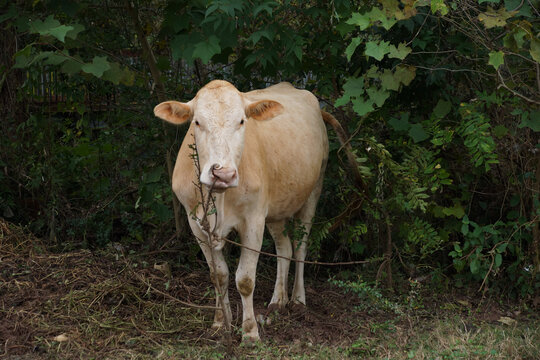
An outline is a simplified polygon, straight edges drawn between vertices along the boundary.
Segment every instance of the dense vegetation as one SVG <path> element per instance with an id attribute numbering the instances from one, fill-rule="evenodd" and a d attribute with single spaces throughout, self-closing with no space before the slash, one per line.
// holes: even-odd
<path id="1" fill-rule="evenodd" d="M 22 224 L 60 250 L 83 247 L 96 248 L 115 241 L 133 247 L 169 246 L 176 229 L 178 260 L 189 263 L 198 255 L 184 219 L 173 200 L 168 177 L 186 127 L 172 128 L 153 117 L 152 107 L 164 99 L 188 100 L 210 79 L 226 79 L 245 91 L 285 80 L 314 92 L 347 129 L 363 181 L 351 178 L 338 142 L 331 130 L 331 157 L 310 246 L 311 258 L 329 261 L 372 259 L 377 278 L 392 286 L 395 278 L 428 278 L 437 286 L 472 284 L 484 291 L 500 291 L 530 300 L 540 287 L 540 110 L 540 7 L 538 1 L 490 0 L 273 1 L 269 0 L 130 1 L 120 2 L 89 0 L 78 1 L 0 1 L 1 48 L 0 83 L 1 104 L 0 181 L 0 215 L 11 222 Z M 291 223 L 291 231 L 302 231 Z"/>

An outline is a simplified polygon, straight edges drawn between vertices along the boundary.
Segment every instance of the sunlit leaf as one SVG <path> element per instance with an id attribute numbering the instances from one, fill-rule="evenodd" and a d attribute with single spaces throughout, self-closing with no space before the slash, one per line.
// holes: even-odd
<path id="1" fill-rule="evenodd" d="M 371 100 L 379 107 L 381 107 L 389 96 L 390 96 L 390 92 L 383 90 L 379 90 L 375 88 L 369 88 L 365 90 L 368 94 Z"/>
<path id="2" fill-rule="evenodd" d="M 367 101 L 362 97 L 353 100 L 353 110 L 360 116 L 361 116 L 365 115 L 374 110 L 373 106 L 373 102 L 371 100 Z"/>
<path id="3" fill-rule="evenodd" d="M 445 15 L 448 13 L 448 8 L 444 2 L 444 0 L 431 0 L 431 12 L 434 14 L 438 12 L 440 12 L 440 14 L 444 16 Z"/>
<path id="4" fill-rule="evenodd" d="M 383 73 L 380 77 L 381 81 L 381 84 L 384 89 L 397 91 L 399 88 L 399 84 L 400 84 L 399 80 L 394 77 L 394 73 L 390 70 L 389 69 L 385 69 Z"/>
<path id="5" fill-rule="evenodd" d="M 404 85 L 407 86 L 410 84 L 415 77 L 416 73 L 416 69 L 414 66 L 408 65 L 398 65 L 395 72 L 394 77 L 395 79 Z"/>
<path id="6" fill-rule="evenodd" d="M 391 58 L 398 58 L 398 59 L 402 60 L 413 50 L 409 47 L 407 47 L 405 43 L 400 43 L 397 48 L 393 45 L 389 45 L 389 53 L 388 57 Z"/>
<path id="7" fill-rule="evenodd" d="M 489 53 L 489 59 L 488 64 L 493 66 L 496 70 L 503 64 L 504 64 L 504 53 L 501 51 L 493 51 Z"/>
<path id="8" fill-rule="evenodd" d="M 346 21 L 347 24 L 359 26 L 360 30 L 364 30 L 368 28 L 370 25 L 370 21 L 369 14 L 352 13 L 351 19 L 350 19 Z"/>
<path id="9" fill-rule="evenodd" d="M 503 6 L 497 10 L 495 10 L 489 6 L 487 11 L 478 15 L 478 19 L 482 22 L 487 29 L 495 27 L 501 27 L 506 25 L 506 20 L 513 16 L 513 12 L 508 12 Z"/>
<path id="10" fill-rule="evenodd" d="M 358 46 L 359 45 L 361 44 L 362 40 L 360 37 L 356 37 L 352 39 L 350 44 L 348 46 L 345 51 L 346 56 L 348 61 L 350 61 L 353 54 Z"/>
<path id="11" fill-rule="evenodd" d="M 370 56 L 374 58 L 379 61 L 383 60 L 384 55 L 390 52 L 389 46 L 389 42 L 385 41 L 370 41 L 366 43 L 365 55 Z"/>

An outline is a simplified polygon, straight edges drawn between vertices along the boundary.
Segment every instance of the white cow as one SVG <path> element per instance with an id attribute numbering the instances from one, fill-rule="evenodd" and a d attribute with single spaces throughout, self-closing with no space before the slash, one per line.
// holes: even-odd
<path id="1" fill-rule="evenodd" d="M 290 83 L 281 83 L 265 89 L 242 93 L 227 81 L 215 80 L 203 87 L 192 100 L 186 103 L 167 101 L 156 106 L 154 112 L 156 116 L 174 124 L 191 123 L 178 155 L 172 179 L 173 190 L 186 210 L 191 229 L 198 239 L 208 239 L 199 222 L 189 215 L 195 209 L 198 219 L 203 218 L 200 195 L 195 184 L 200 180 L 206 192 L 213 185 L 217 213 L 209 218 L 218 237 L 225 237 L 233 228 L 237 231 L 244 246 L 251 249 L 261 250 L 265 224 L 275 241 L 277 255 L 289 258 L 294 254 L 295 259 L 303 261 L 306 255 L 307 233 L 299 244 L 293 244 L 284 232 L 286 222 L 292 218 L 299 219 L 309 233 L 322 185 L 323 177 L 328 156 L 328 139 L 323 119 L 330 121 L 331 115 L 321 112 L 317 98 L 309 91 L 295 89 Z M 253 295 L 259 253 L 242 247 L 236 278 L 236 285 L 242 299 L 243 309 L 242 325 L 244 340 L 258 340 L 259 333 L 253 307 Z M 220 246 L 210 248 L 205 242 L 199 242 L 208 263 L 214 261 L 216 273 L 211 277 L 224 292 L 223 299 L 230 319 L 230 308 L 228 294 L 229 271 Z M 287 283 L 290 260 L 278 258 L 276 284 L 269 307 L 283 307 L 289 302 Z M 304 264 L 296 261 L 296 271 L 291 301 L 305 305 Z M 189 145 L 196 143 L 201 172 L 198 180 Z M 223 326 L 223 312 L 216 310 L 213 327 Z"/>

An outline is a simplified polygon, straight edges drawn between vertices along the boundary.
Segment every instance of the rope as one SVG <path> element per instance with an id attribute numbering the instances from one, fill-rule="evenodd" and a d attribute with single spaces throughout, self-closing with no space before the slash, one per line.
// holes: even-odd
<path id="1" fill-rule="evenodd" d="M 385 259 L 383 257 L 370 259 L 370 260 L 355 261 L 341 262 L 327 262 L 311 261 L 294 259 L 292 258 L 275 254 L 266 252 L 261 250 L 257 250 L 244 245 L 233 241 L 226 238 L 220 238 L 227 242 L 246 249 L 252 251 L 256 252 L 263 255 L 279 258 L 291 261 L 296 262 L 315 265 L 328 266 L 354 265 L 361 264 L 365 264 L 383 260 Z"/>

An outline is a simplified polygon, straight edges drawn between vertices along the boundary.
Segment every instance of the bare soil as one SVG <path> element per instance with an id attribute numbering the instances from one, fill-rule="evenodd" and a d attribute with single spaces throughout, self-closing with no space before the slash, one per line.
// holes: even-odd
<path id="1" fill-rule="evenodd" d="M 181 347 L 212 347 L 226 353 L 219 334 L 210 329 L 214 310 L 193 308 L 183 303 L 214 306 L 213 292 L 208 272 L 202 263 L 192 270 L 181 266 L 153 266 L 164 262 L 163 253 L 127 255 L 119 246 L 97 251 L 82 250 L 60 253 L 53 253 L 39 240 L 17 227 L 0 220 L 0 357 L 9 359 L 86 358 L 175 358 L 175 354 L 166 356 L 162 349 Z M 358 347 L 359 339 L 371 339 L 386 334 L 396 337 L 393 341 L 406 343 L 411 332 L 429 329 L 435 318 L 458 315 L 463 317 L 463 327 L 475 328 L 484 323 L 507 326 L 499 320 L 505 316 L 515 321 L 538 321 L 538 317 L 519 311 L 517 305 L 483 298 L 475 293 L 448 292 L 435 294 L 427 289 L 416 296 L 417 309 L 406 308 L 407 316 L 401 316 L 376 306 L 366 306 L 366 300 L 333 285 L 324 279 L 307 278 L 306 296 L 309 306 L 302 308 L 288 308 L 281 312 L 268 313 L 266 306 L 273 292 L 273 270 L 263 261 L 259 268 L 255 298 L 256 313 L 263 315 L 264 323 L 260 325 L 262 342 L 279 350 L 294 347 L 296 354 L 304 352 L 309 354 L 322 346 L 343 349 Z M 234 347 L 238 348 L 240 341 L 241 302 L 232 280 L 230 293 L 234 322 Z M 392 328 L 390 332 L 380 332 L 385 326 Z M 175 264 L 171 257 L 168 264 Z"/>

